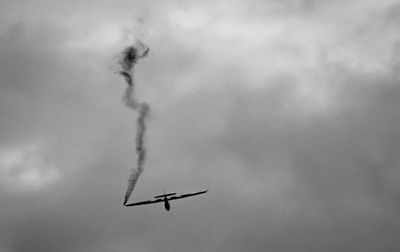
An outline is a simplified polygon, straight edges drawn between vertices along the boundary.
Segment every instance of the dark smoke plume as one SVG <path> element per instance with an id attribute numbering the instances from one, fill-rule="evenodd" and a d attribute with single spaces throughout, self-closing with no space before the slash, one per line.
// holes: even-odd
<path id="1" fill-rule="evenodd" d="M 136 152 L 138 155 L 137 165 L 137 169 L 132 169 L 128 182 L 127 190 L 125 196 L 124 205 L 126 205 L 140 175 L 143 171 L 144 162 L 146 157 L 146 149 L 144 145 L 144 135 L 146 130 L 146 126 L 145 122 L 147 114 L 149 113 L 150 109 L 149 105 L 146 103 L 141 103 L 136 100 L 134 96 L 135 86 L 134 71 L 134 67 L 138 59 L 146 57 L 149 51 L 149 48 L 139 41 L 135 41 L 137 42 L 132 46 L 127 47 L 123 52 L 119 63 L 122 68 L 122 70 L 118 73 L 123 76 L 128 86 L 123 97 L 123 100 L 127 106 L 139 112 L 139 115 L 137 119 L 136 148 Z"/>

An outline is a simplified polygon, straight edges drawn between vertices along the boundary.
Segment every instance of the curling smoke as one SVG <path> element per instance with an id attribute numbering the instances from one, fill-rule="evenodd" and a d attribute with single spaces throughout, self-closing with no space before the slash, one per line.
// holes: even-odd
<path id="1" fill-rule="evenodd" d="M 127 106 L 139 112 L 139 115 L 137 119 L 136 148 L 136 152 L 138 155 L 137 165 L 137 169 L 132 169 L 128 182 L 127 190 L 125 196 L 124 205 L 126 205 L 140 175 L 143 171 L 144 162 L 146 157 L 146 149 L 144 145 L 144 136 L 146 129 L 146 125 L 145 123 L 146 117 L 150 110 L 149 104 L 138 102 L 135 98 L 135 90 L 134 67 L 138 59 L 146 57 L 149 51 L 149 48 L 139 41 L 136 41 L 134 45 L 128 47 L 123 51 L 122 56 L 119 63 L 122 68 L 122 70 L 118 73 L 123 76 L 128 86 L 123 97 L 123 100 Z"/>

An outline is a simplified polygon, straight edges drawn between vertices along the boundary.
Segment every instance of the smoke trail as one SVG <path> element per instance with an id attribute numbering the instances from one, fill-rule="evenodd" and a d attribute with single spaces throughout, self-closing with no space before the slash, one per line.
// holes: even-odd
<path id="1" fill-rule="evenodd" d="M 122 68 L 122 70 L 118 73 L 123 76 L 128 86 L 123 97 L 123 100 L 127 106 L 139 112 L 139 115 L 137 119 L 137 131 L 135 140 L 136 144 L 136 152 L 138 155 L 137 165 L 137 169 L 133 169 L 130 175 L 124 201 L 124 205 L 126 205 L 140 175 L 143 171 L 144 162 L 146 157 L 146 149 L 144 145 L 144 135 L 146 130 L 146 126 L 145 122 L 147 114 L 149 113 L 150 109 L 149 105 L 145 103 L 140 103 L 136 100 L 134 96 L 135 86 L 134 71 L 134 67 L 138 59 L 146 57 L 149 51 L 149 48 L 139 41 L 135 41 L 137 42 L 132 46 L 127 47 L 122 53 L 122 57 L 119 62 L 119 63 Z"/>

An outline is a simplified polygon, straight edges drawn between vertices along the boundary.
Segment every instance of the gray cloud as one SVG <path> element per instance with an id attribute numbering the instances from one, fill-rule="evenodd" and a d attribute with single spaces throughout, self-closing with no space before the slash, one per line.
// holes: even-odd
<path id="1" fill-rule="evenodd" d="M 122 43 L 101 44 L 96 38 L 102 38 L 115 30 L 94 25 L 85 15 L 89 10 L 85 2 L 79 9 L 73 4 L 65 6 L 76 22 L 90 28 L 87 37 L 80 34 L 84 29 L 49 14 L 39 11 L 25 17 L 10 12 L 2 17 L 10 24 L 0 34 L 0 151 L 21 148 L 35 142 L 41 146 L 37 154 L 43 164 L 59 172 L 60 178 L 36 190 L 16 189 L 14 184 L 0 184 L 0 250 L 7 251 L 221 251 L 397 251 L 399 247 L 399 159 L 397 153 L 400 141 L 399 129 L 398 46 L 396 8 L 390 2 L 355 4 L 349 1 L 345 10 L 340 2 L 284 1 L 221 2 L 213 6 L 185 1 L 169 1 L 154 5 L 139 3 L 139 7 L 149 10 L 145 22 L 152 54 L 138 65 L 138 94 L 152 105 L 151 124 L 148 129 L 148 164 L 136 188 L 135 200 L 144 200 L 157 194 L 165 187 L 168 191 L 185 192 L 210 187 L 207 196 L 173 202 L 171 212 L 167 213 L 160 207 L 124 208 L 120 205 L 130 167 L 135 160 L 132 136 L 136 119 L 120 103 L 125 84 L 109 67 L 114 61 L 113 56 L 123 48 Z M 106 3 L 96 8 L 96 15 L 104 14 L 104 20 L 125 27 L 130 7 Z M 289 31 L 293 28 L 308 28 L 302 34 L 273 32 L 273 20 Z M 132 20 L 142 15 L 132 4 Z M 361 16 L 355 16 L 351 9 L 363 9 Z M 212 18 L 202 17 L 206 9 Z M 0 172 L 8 175 L 1 162 Z M 15 7 L 2 3 L 9 11 Z M 252 35 L 262 42 L 251 41 Z M 50 4 L 48 8 L 60 11 Z"/>

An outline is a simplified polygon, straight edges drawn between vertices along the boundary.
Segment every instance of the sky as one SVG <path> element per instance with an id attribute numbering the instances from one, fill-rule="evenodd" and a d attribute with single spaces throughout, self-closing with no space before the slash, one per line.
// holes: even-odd
<path id="1" fill-rule="evenodd" d="M 400 109 L 400 3 L 396 0 L 330 0 L 239 0 L 191 1 L 187 0 L 45 1 L 0 1 L 0 252 L 51 251 L 71 252 L 92 251 L 268 251 L 272 252 L 289 251 L 400 251 Z M 151 105 L 145 140 L 148 151 L 144 170 L 131 197 L 131 202 L 150 199 L 163 192 L 187 193 L 209 188 L 208 194 L 171 202 L 171 211 L 167 212 L 159 205 L 125 208 L 122 204 L 130 171 L 135 168 L 137 157 L 134 144 L 136 113 L 123 105 L 122 96 L 127 85 L 118 73 L 118 59 L 123 49 L 136 39 L 141 39 L 150 49 L 149 55 L 138 62 L 135 71 L 137 83 L 136 98 Z"/>

